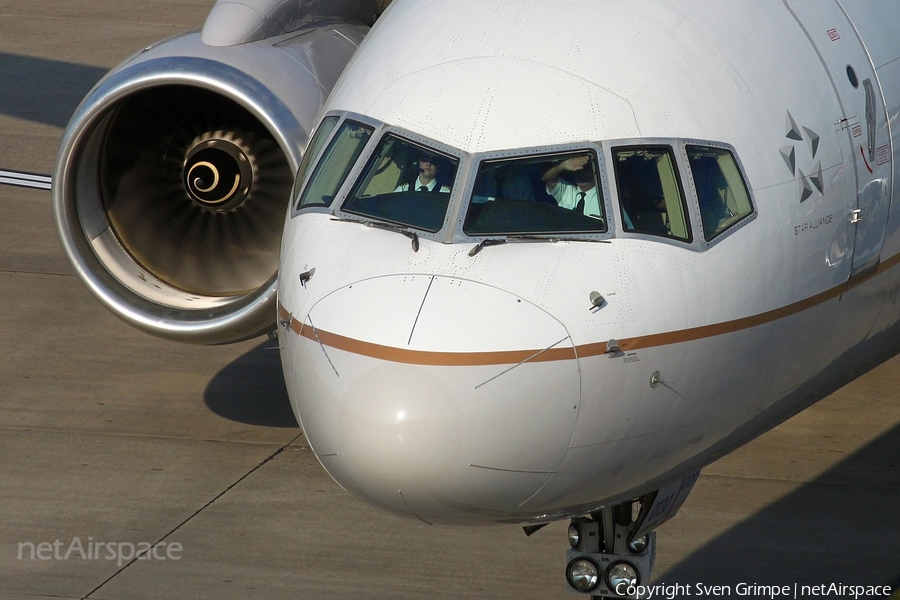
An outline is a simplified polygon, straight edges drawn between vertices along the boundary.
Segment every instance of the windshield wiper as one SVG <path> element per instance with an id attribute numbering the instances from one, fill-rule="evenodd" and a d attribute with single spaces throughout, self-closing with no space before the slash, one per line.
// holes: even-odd
<path id="1" fill-rule="evenodd" d="M 569 236 L 549 235 L 517 234 L 507 235 L 507 240 L 540 241 L 545 241 L 553 243 L 560 242 L 581 242 L 604 243 L 611 243 L 609 240 Z"/>
<path id="2" fill-rule="evenodd" d="M 412 245 L 412 250 L 417 253 L 420 247 L 418 234 L 401 226 L 389 223 L 361 219 L 343 218 L 334 217 L 332 221 L 362 224 L 374 228 L 396 232 L 410 238 Z"/>
<path id="3" fill-rule="evenodd" d="M 484 248 L 488 246 L 503 244 L 507 242 L 507 238 L 486 238 L 480 242 L 469 251 L 468 256 L 472 257 L 476 255 Z"/>
<path id="4" fill-rule="evenodd" d="M 548 242 L 552 243 L 564 241 L 569 242 L 582 242 L 605 243 L 610 243 L 610 240 L 604 240 L 580 237 L 560 236 L 547 236 L 524 234 L 513 234 L 498 238 L 487 238 L 483 240 L 476 245 L 469 251 L 468 256 L 473 257 L 486 247 L 503 244 L 513 241 L 521 241 Z"/>

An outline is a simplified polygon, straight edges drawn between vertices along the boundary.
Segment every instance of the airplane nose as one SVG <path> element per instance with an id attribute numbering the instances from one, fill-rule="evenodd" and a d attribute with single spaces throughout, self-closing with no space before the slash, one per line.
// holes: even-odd
<path id="1" fill-rule="evenodd" d="M 565 456 L 574 428 L 580 396 L 580 377 L 573 344 L 562 324 L 543 309 L 501 289 L 476 282 L 431 275 L 391 275 L 357 282 L 329 293 L 313 305 L 305 318 L 292 317 L 288 343 L 282 343 L 286 381 L 291 399 L 309 441 L 323 466 L 342 487 L 380 508 L 431 522 L 485 522 L 496 517 L 497 506 L 511 511 L 524 504 L 546 483 Z"/>
<path id="2" fill-rule="evenodd" d="M 355 380 L 344 395 L 340 409 L 338 434 L 342 458 L 357 486 L 363 489 L 394 488 L 392 495 L 403 489 L 414 489 L 429 485 L 446 474 L 456 462 L 462 440 L 463 419 L 460 404 L 453 390 L 432 373 L 414 366 L 394 363 L 379 363 Z"/>

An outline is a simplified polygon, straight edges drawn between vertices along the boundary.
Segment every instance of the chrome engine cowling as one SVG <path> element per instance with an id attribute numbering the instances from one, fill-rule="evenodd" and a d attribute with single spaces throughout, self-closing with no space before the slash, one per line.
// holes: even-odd
<path id="1" fill-rule="evenodd" d="M 215 344 L 248 339 L 273 328 L 276 316 L 275 290 L 281 234 L 295 172 L 320 108 L 368 29 L 367 24 L 345 20 L 305 23 L 295 20 L 296 31 L 228 46 L 207 44 L 199 31 L 173 38 L 141 51 L 102 79 L 79 106 L 63 137 L 53 177 L 53 208 L 61 241 L 79 276 L 107 308 L 129 323 L 154 335 L 185 342 Z"/>

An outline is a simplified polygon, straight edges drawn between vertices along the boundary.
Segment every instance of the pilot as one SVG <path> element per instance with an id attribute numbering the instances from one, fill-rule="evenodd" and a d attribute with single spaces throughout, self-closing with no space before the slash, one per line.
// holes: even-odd
<path id="1" fill-rule="evenodd" d="M 594 218 L 602 218 L 601 206 L 592 164 L 588 155 L 584 155 L 567 159 L 553 166 L 545 172 L 542 178 L 546 186 L 547 191 L 556 201 L 558 206 L 575 211 Z M 574 181 L 574 185 L 560 180 L 560 174 L 569 173 Z"/>
<path id="2" fill-rule="evenodd" d="M 440 167 L 435 156 L 424 152 L 420 154 L 417 164 L 418 170 L 418 174 L 414 182 L 410 183 L 404 183 L 395 188 L 395 192 L 409 191 L 409 190 L 426 192 L 437 191 L 444 193 L 450 193 L 450 187 L 444 185 L 440 185 L 438 178 Z"/>

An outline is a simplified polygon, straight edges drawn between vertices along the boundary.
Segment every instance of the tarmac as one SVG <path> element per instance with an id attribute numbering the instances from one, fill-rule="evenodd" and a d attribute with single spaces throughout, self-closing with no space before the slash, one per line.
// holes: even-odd
<path id="1" fill-rule="evenodd" d="M 314 599 L 355 598 L 575 598 L 565 587 L 566 523 L 554 523 L 528 539 L 518 527 L 467 529 L 433 527 L 380 513 L 349 496 L 319 467 L 290 411 L 277 353 L 265 338 L 219 348 L 190 346 L 154 339 L 123 324 L 98 304 L 78 280 L 57 242 L 48 191 L 0 185 L 0 600 L 51 598 L 111 600 L 214 598 Z M 705 469 L 692 495 L 674 519 L 661 527 L 653 583 L 669 585 L 675 597 L 700 596 L 699 583 L 724 585 L 734 596 L 754 597 L 740 584 L 900 586 L 900 358 L 894 358 L 763 436 Z M 81 98 L 106 71 L 151 42 L 201 26 L 213 0 L 0 0 L 0 169 L 50 174 L 64 126 Z M 129 560 L 129 546 L 160 543 L 152 559 Z"/>

